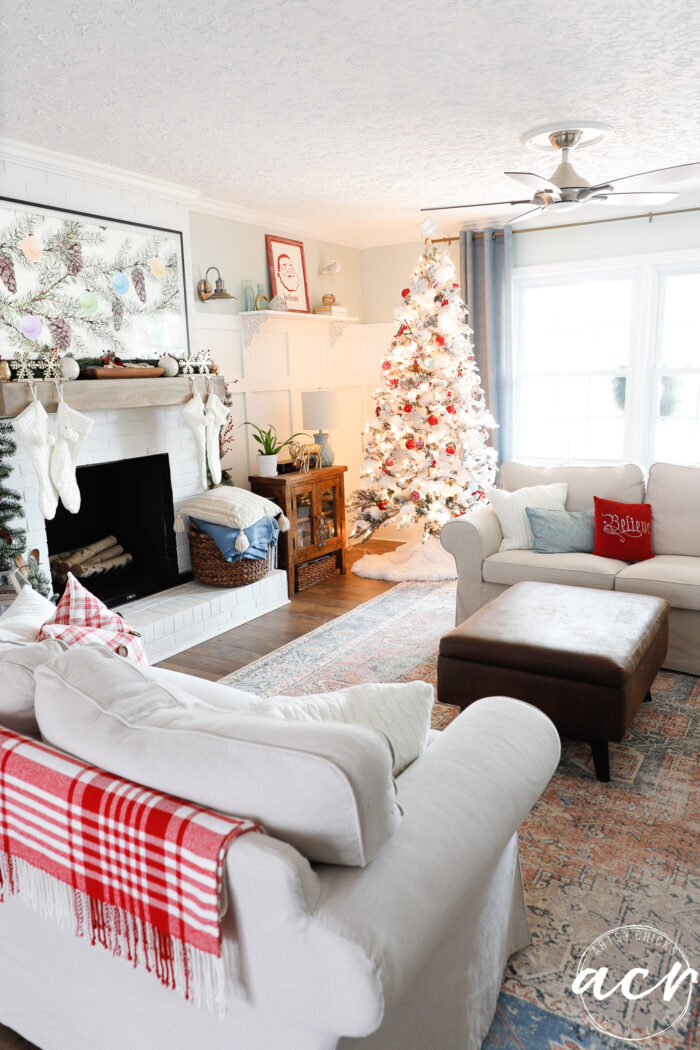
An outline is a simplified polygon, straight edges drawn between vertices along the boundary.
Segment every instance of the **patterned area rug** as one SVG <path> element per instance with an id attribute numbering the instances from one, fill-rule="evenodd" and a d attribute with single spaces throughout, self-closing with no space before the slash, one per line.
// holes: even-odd
<path id="1" fill-rule="evenodd" d="M 510 960 L 494 1020 L 482 1050 L 618 1050 L 626 1044 L 600 1033 L 590 1025 L 570 987 L 582 951 L 609 929 L 632 923 L 653 925 L 684 947 L 694 968 L 700 968 L 700 888 L 698 874 L 698 724 L 700 713 L 700 678 L 662 671 L 652 688 L 653 702 L 642 707 L 621 745 L 610 745 L 612 783 L 602 784 L 596 780 L 588 744 L 564 742 L 562 760 L 550 785 L 521 830 L 521 859 L 534 944 Z M 222 680 L 261 695 L 319 692 L 366 681 L 406 681 L 420 679 L 436 683 L 436 662 L 439 638 L 454 625 L 455 583 L 404 583 Z M 659 1050 L 700 1046 L 699 996 L 696 992 L 693 1006 L 678 1027 L 643 1044 Z M 433 724 L 442 729 L 456 715 L 456 708 L 437 705 Z"/>

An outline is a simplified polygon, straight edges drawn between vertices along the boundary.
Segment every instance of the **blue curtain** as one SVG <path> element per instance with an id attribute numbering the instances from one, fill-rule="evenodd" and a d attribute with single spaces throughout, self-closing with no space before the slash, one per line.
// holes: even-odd
<path id="1" fill-rule="evenodd" d="M 475 355 L 486 397 L 486 403 L 499 426 L 493 433 L 491 442 L 498 452 L 499 464 L 513 457 L 512 309 L 512 228 L 507 226 L 502 229 L 487 228 L 483 232 L 463 231 L 460 236 L 461 272 L 461 289 L 469 310 L 469 322 L 474 333 Z"/>

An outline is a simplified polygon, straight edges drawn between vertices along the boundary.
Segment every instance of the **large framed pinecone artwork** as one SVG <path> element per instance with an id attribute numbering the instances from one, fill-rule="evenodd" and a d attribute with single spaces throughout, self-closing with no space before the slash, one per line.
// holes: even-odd
<path id="1" fill-rule="evenodd" d="M 78 358 L 99 358 L 109 351 L 113 357 L 137 359 L 157 358 L 167 352 L 177 358 L 188 355 L 189 347 L 182 236 L 181 232 L 58 209 L 0 197 L 0 358 L 16 359 L 51 348 Z"/>

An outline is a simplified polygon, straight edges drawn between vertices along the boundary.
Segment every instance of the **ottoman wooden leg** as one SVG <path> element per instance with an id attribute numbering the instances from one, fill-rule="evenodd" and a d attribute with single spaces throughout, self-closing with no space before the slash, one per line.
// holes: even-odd
<path id="1" fill-rule="evenodd" d="M 610 782 L 609 761 L 608 744 L 608 740 L 592 740 L 591 746 L 595 770 L 598 780 L 604 782 Z"/>

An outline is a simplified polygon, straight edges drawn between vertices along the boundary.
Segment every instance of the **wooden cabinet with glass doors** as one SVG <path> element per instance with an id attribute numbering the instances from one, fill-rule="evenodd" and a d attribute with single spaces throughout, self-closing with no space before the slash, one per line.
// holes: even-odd
<path id="1" fill-rule="evenodd" d="M 298 566 L 322 557 L 333 555 L 336 567 L 341 574 L 345 574 L 346 539 L 344 481 L 345 466 L 335 466 L 302 472 L 283 474 L 273 478 L 254 476 L 249 477 L 252 491 L 272 500 L 280 506 L 290 522 L 290 531 L 280 534 L 278 565 L 287 571 L 289 597 L 294 593 Z"/>

